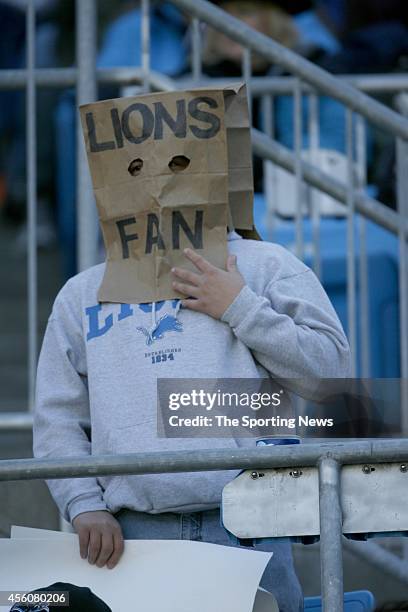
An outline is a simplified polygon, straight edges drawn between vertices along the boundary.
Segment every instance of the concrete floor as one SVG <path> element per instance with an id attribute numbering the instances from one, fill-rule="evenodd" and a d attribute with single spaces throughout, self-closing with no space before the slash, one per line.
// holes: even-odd
<path id="1" fill-rule="evenodd" d="M 0 412 L 27 410 L 27 322 L 26 299 L 26 258 L 16 250 L 16 230 L 0 223 L 0 284 L 2 288 L 0 306 L 0 389 Z M 44 483 L 35 481 L 0 483 L 0 537 L 8 537 L 12 524 L 52 529 L 59 529 L 58 513 Z M 345 590 L 370 589 L 375 595 L 378 603 L 398 599 L 408 599 L 408 586 L 367 565 L 346 551 L 344 557 Z M 53 300 L 62 283 L 58 252 L 53 250 L 39 253 L 39 339 L 41 339 Z M 295 562 L 305 595 L 317 595 L 320 591 L 319 545 L 295 545 Z M 4 432 L 0 431 L 0 459 L 31 457 L 31 432 Z M 392 543 L 397 550 L 400 545 L 400 539 Z"/>

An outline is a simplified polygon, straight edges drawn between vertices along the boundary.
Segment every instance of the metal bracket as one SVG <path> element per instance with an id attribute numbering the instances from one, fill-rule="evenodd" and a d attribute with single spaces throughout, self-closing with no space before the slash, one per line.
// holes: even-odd
<path id="1" fill-rule="evenodd" d="M 302 467 L 244 471 L 234 480 L 224 487 L 222 501 L 223 523 L 230 532 L 241 539 L 277 537 L 300 537 L 320 535 L 319 514 L 319 487 L 317 467 Z M 408 464 L 396 463 L 380 464 L 348 465 L 341 468 L 341 488 L 342 530 L 344 534 L 375 534 L 408 531 Z"/>

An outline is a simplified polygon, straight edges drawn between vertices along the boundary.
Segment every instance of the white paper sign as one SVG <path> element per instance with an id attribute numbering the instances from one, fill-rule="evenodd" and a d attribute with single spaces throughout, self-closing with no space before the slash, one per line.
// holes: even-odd
<path id="1" fill-rule="evenodd" d="M 76 534 L 71 532 L 65 532 L 18 526 L 11 526 L 11 538 L 39 539 L 50 538 L 77 538 Z M 259 587 L 257 591 L 252 612 L 279 612 L 277 603 L 275 597 L 266 590 Z"/>
<path id="2" fill-rule="evenodd" d="M 78 540 L 75 535 L 65 534 L 61 537 L 25 539 L 19 537 L 11 539 L 0 539 L 0 591 L 24 591 L 36 589 L 60 581 L 88 587 L 111 607 L 113 612 L 118 612 L 132 601 L 137 601 L 137 609 L 147 612 L 219 612 L 230 610 L 237 612 L 247 612 L 252 610 L 259 581 L 272 554 L 199 542 L 172 540 L 130 540 L 126 542 L 124 554 L 117 567 L 112 570 L 91 566 L 87 561 L 80 558 Z M 0 612 L 6 612 L 10 608 L 2 606 Z"/>
<path id="3" fill-rule="evenodd" d="M 50 530 L 20 526 L 12 525 L 10 537 L 13 539 L 53 539 L 62 537 L 77 538 L 77 535 L 73 532 L 66 532 Z"/>

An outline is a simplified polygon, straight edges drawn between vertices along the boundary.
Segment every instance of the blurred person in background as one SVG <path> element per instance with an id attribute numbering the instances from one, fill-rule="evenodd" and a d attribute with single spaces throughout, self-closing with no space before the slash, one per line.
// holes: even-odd
<path id="1" fill-rule="evenodd" d="M 246 0 L 222 0 L 216 3 L 226 12 L 244 22 L 251 27 L 291 49 L 295 49 L 299 41 L 299 37 L 293 19 L 288 13 L 273 2 L 265 2 L 261 0 L 257 0 L 250 2 Z M 207 76 L 220 77 L 228 77 L 241 76 L 242 70 L 243 49 L 241 45 L 219 31 L 212 28 L 206 28 L 203 47 L 203 70 Z M 269 61 L 253 52 L 251 59 L 252 63 L 252 71 L 254 76 L 264 76 L 270 68 Z"/>
<path id="2" fill-rule="evenodd" d="M 72 89 L 63 93 L 59 101 L 54 120 L 55 126 L 57 157 L 56 177 L 57 191 L 57 219 L 59 242 L 62 247 L 63 272 L 66 279 L 77 272 L 76 246 L 76 144 L 75 123 L 77 115 L 75 91 Z M 101 23 L 97 59 L 97 66 L 101 68 L 130 67 L 141 67 L 141 24 L 142 18 L 140 2 L 125 0 L 98 0 L 98 9 Z M 187 51 L 185 43 L 187 20 L 170 2 L 152 1 L 150 5 L 150 68 L 156 72 L 171 76 L 181 72 L 186 62 Z M 75 20 L 73 0 L 61 0 L 60 4 L 64 4 L 64 11 L 60 18 L 67 24 L 66 30 L 71 32 L 70 40 L 71 54 L 65 61 L 74 63 L 74 26 Z M 98 87 L 98 99 L 109 99 L 124 95 L 122 89 L 117 85 L 105 85 Z M 63 47 L 66 47 L 66 40 L 62 39 Z"/>
<path id="3" fill-rule="evenodd" d="M 312 60 L 318 57 L 336 53 L 340 48 L 337 40 L 320 18 L 311 0 L 253 0 L 219 0 L 214 2 L 223 10 L 284 46 Z M 242 47 L 217 30 L 207 27 L 204 32 L 203 49 L 203 74 L 212 77 L 233 77 L 242 78 L 242 64 L 243 52 Z M 322 97 L 320 107 L 320 129 L 322 146 L 338 150 L 344 149 L 344 112 L 342 106 L 331 100 Z M 289 148 L 293 147 L 293 103 L 292 96 L 275 96 L 275 138 Z M 252 75 L 258 77 L 284 74 L 280 68 L 254 53 L 251 57 L 252 61 Z M 255 190 L 259 192 L 263 191 L 263 176 L 261 159 L 254 157 L 254 170 Z M 253 99 L 252 114 L 254 127 L 261 129 L 263 124 L 259 100 Z M 304 121 L 303 145 L 307 147 L 307 121 Z M 308 102 L 305 98 L 302 113 L 307 116 Z"/>
<path id="4" fill-rule="evenodd" d="M 369 73 L 401 69 L 408 54 L 408 36 L 407 21 L 408 3 L 403 0 L 329 0 L 274 0 L 213 0 L 220 8 L 283 45 L 329 71 L 335 73 Z M 367 125 L 366 136 L 367 155 L 371 194 L 390 206 L 395 208 L 395 196 L 393 182 L 395 161 L 394 154 L 394 143 Z M 211 77 L 242 77 L 242 47 L 214 29 L 206 28 L 204 32 L 203 57 L 203 73 Z M 345 155 L 345 107 L 340 103 L 324 95 L 319 95 L 319 148 Z M 274 96 L 274 125 L 275 137 L 282 145 L 294 149 L 293 110 L 293 97 L 289 95 Z M 252 70 L 254 76 L 279 75 L 286 74 L 278 67 L 252 53 Z M 309 132 L 308 128 L 309 102 L 308 96 L 302 96 L 302 147 L 307 149 L 309 145 Z M 254 158 L 255 191 L 263 191 L 263 176 L 261 160 Z M 253 103 L 253 125 L 262 130 L 263 121 L 259 101 L 255 99 Z M 392 99 L 382 99 L 383 103 L 392 104 Z"/>
<path id="5" fill-rule="evenodd" d="M 317 53 L 330 54 L 337 52 L 340 48 L 335 36 L 321 19 L 313 4 L 310 0 L 219 0 L 214 2 L 223 10 L 286 47 L 291 49 L 310 59 Z M 217 30 L 207 28 L 205 35 L 203 57 L 205 73 L 210 76 L 237 76 L 241 75 L 242 47 Z M 279 72 L 279 67 L 273 66 L 267 61 L 253 53 L 252 62 L 253 75 L 262 76 L 269 73 L 273 67 L 275 73 Z"/>
<path id="6" fill-rule="evenodd" d="M 3 189 L 3 217 L 14 224 L 24 223 L 26 208 L 26 150 L 25 91 L 0 92 L 0 131 Z M 37 128 L 39 136 L 37 150 L 38 198 L 38 240 L 40 246 L 47 246 L 53 242 L 55 238 L 49 207 L 52 198 L 53 172 L 53 135 L 49 125 L 49 117 L 56 99 L 56 91 L 39 88 L 37 92 Z M 2 34 L 0 46 L 0 59 L 1 69 L 24 69 L 26 65 L 26 0 L 1 0 L 0 5 L 0 15 L 2 26 Z M 55 50 L 56 46 L 57 32 L 51 16 L 58 0 L 33 0 L 35 4 L 36 19 L 35 62 L 37 68 L 53 67 L 56 63 Z M 23 226 L 17 238 L 17 247 L 23 247 L 26 240 L 26 231 Z"/>
<path id="7" fill-rule="evenodd" d="M 3 218 L 18 228 L 16 247 L 19 252 L 25 252 L 27 239 L 26 214 L 26 101 L 24 91 L 0 92 L 0 136 L 2 160 L 3 202 Z M 36 91 L 37 163 L 37 243 L 40 248 L 52 247 L 56 241 L 56 182 L 57 160 L 56 139 L 53 117 L 62 92 L 57 88 L 38 87 Z M 71 0 L 35 0 L 36 27 L 35 48 L 35 68 L 65 67 L 75 65 L 75 2 Z M 26 65 L 26 0 L 1 0 L 0 5 L 0 15 L 2 26 L 2 37 L 0 45 L 0 68 L 24 69 Z M 98 0 L 98 30 L 102 35 L 106 26 L 118 12 L 124 3 L 119 0 Z"/>
<path id="8" fill-rule="evenodd" d="M 341 49 L 334 55 L 321 58 L 320 66 L 336 74 L 353 74 L 399 72 L 406 72 L 408 64 L 408 2 L 404 0 L 326 0 L 320 4 L 321 17 L 336 34 L 341 44 Z M 396 208 L 395 179 L 395 146 L 394 139 L 380 130 L 374 130 L 374 149 L 370 175 L 371 182 L 376 186 L 378 199 L 393 208 Z M 384 104 L 393 105 L 393 94 L 375 95 Z"/>
<path id="9" fill-rule="evenodd" d="M 21 67 L 22 51 L 24 45 L 25 35 L 25 20 L 24 13 L 14 6 L 5 1 L 0 1 L 0 21 L 2 28 L 2 34 L 0 38 L 0 69 L 15 69 Z M 5 139 L 9 132 L 15 121 L 15 108 L 20 94 L 15 91 L 0 91 L 0 128 L 1 156 L 2 168 L 4 163 L 4 157 Z"/>
<path id="10" fill-rule="evenodd" d="M 341 44 L 341 49 L 331 57 L 325 57 L 321 62 L 322 67 L 334 73 L 371 73 L 386 72 L 399 68 L 401 59 L 408 56 L 408 3 L 404 0 L 335 0 L 338 9 L 336 21 L 335 13 L 330 8 L 331 0 L 320 1 L 320 9 L 323 19 L 336 34 Z"/>

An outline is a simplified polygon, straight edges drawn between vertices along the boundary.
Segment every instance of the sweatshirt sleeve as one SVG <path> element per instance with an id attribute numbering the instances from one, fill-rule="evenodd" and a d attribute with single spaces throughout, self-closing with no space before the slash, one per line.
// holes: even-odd
<path id="1" fill-rule="evenodd" d="M 79 314 L 61 299 L 57 298 L 45 334 L 38 365 L 33 430 L 33 449 L 35 458 L 61 458 L 87 456 L 91 455 L 91 445 L 86 432 L 90 422 L 86 368 L 86 357 L 81 324 L 76 318 Z M 102 490 L 96 478 L 50 479 L 47 484 L 54 499 L 65 519 L 71 521 L 79 514 L 86 511 L 107 510 Z"/>
<path id="2" fill-rule="evenodd" d="M 308 399 L 316 399 L 313 392 L 317 389 L 319 378 L 346 378 L 350 376 L 350 352 L 348 342 L 338 318 L 330 301 L 318 279 L 309 268 L 299 273 L 286 278 L 275 280 L 268 284 L 262 297 L 256 293 L 246 284 L 233 302 L 223 314 L 222 320 L 230 325 L 234 333 L 252 352 L 254 357 L 275 379 L 298 379 L 288 381 L 291 390 Z"/>

